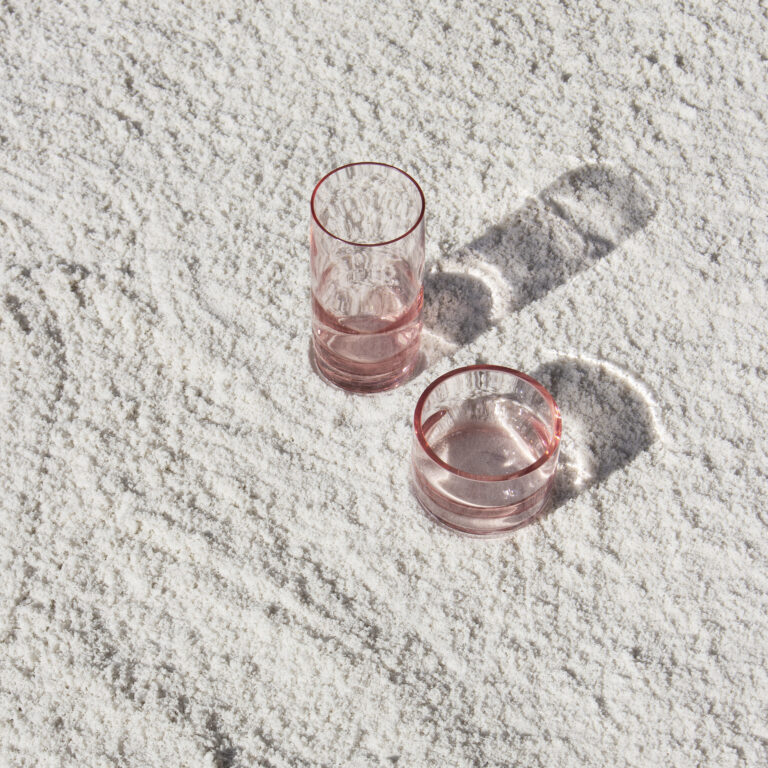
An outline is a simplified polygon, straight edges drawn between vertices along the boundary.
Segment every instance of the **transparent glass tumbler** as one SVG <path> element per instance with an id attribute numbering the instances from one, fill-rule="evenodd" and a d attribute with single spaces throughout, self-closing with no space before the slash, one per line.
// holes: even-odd
<path id="1" fill-rule="evenodd" d="M 513 530 L 528 522 L 544 508 L 549 499 L 556 471 L 562 427 L 560 412 L 552 397 L 542 385 L 526 375 L 512 369 L 493 365 L 474 365 L 449 372 L 432 382 L 422 394 L 415 409 L 411 468 L 413 493 L 426 511 L 443 524 L 468 534 L 497 534 Z"/>
<path id="2" fill-rule="evenodd" d="M 421 188 L 410 175 L 390 165 L 371 162 L 347 164 L 327 174 L 315 187 L 311 200 L 310 243 L 313 338 L 314 358 L 320 373 L 335 385 L 354 392 L 375 392 L 395 387 L 407 378 L 417 359 L 420 345 L 425 243 L 425 200 Z"/>

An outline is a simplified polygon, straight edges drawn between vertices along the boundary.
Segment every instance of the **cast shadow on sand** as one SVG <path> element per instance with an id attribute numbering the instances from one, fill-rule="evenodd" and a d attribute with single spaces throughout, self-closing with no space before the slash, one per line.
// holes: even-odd
<path id="1" fill-rule="evenodd" d="M 655 205 L 647 186 L 637 173 L 597 165 L 584 165 L 559 177 L 535 197 L 530 199 L 507 219 L 456 251 L 449 259 L 450 266 L 439 264 L 424 277 L 425 304 L 424 317 L 425 328 L 438 337 L 458 346 L 469 344 L 492 326 L 495 314 L 516 312 L 590 267 L 647 224 L 655 213 Z M 508 306 L 494 308 L 492 292 L 486 281 L 466 272 L 478 263 L 494 266 L 504 280 Z"/>
<path id="2" fill-rule="evenodd" d="M 626 376 L 610 370 L 603 364 L 568 358 L 563 358 L 539 367 L 531 374 L 550 391 L 561 410 L 564 427 L 558 470 L 550 510 L 553 511 L 586 490 L 602 482 L 612 474 L 626 467 L 640 454 L 652 446 L 658 435 L 654 423 L 651 406 L 642 391 Z"/>

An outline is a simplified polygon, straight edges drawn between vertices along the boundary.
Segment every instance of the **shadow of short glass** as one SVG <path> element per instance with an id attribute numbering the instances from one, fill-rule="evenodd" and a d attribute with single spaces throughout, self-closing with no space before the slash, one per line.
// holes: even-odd
<path id="1" fill-rule="evenodd" d="M 657 436 L 648 404 L 639 391 L 622 378 L 617 377 L 600 364 L 565 358 L 540 366 L 532 375 L 550 391 L 561 409 L 563 420 L 563 434 L 558 472 L 552 505 L 556 508 L 583 491 L 600 483 L 613 473 L 626 467 L 641 453 L 651 447 Z"/>
<path id="2" fill-rule="evenodd" d="M 508 311 L 518 311 L 594 264 L 647 224 L 655 214 L 655 205 L 648 186 L 636 172 L 597 165 L 585 165 L 558 178 L 536 197 L 530 199 L 506 220 L 458 250 L 449 260 L 458 268 L 479 260 L 498 267 L 508 285 L 510 296 Z M 456 270 L 441 271 L 437 270 L 425 278 L 425 326 L 448 341 L 463 345 L 470 343 L 491 326 L 494 315 L 491 290 L 481 280 Z"/>

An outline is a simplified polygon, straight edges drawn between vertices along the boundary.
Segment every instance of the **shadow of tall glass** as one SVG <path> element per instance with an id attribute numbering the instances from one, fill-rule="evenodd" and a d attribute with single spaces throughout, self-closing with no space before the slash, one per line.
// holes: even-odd
<path id="1" fill-rule="evenodd" d="M 585 165 L 561 176 L 524 204 L 504 221 L 456 251 L 448 260 L 461 269 L 477 261 L 495 266 L 505 281 L 509 299 L 508 306 L 497 308 L 497 313 L 518 311 L 592 266 L 646 225 L 655 214 L 655 205 L 649 185 L 634 171 L 599 165 Z M 457 270 L 443 271 L 439 264 L 425 276 L 425 326 L 441 338 L 459 345 L 469 344 L 492 326 L 494 315 L 491 291 L 481 279 Z"/>

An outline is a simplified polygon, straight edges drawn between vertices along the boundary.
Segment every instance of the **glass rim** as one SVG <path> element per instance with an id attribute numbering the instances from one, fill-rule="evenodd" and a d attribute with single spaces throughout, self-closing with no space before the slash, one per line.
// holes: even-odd
<path id="1" fill-rule="evenodd" d="M 326 174 L 317 182 L 311 196 L 310 205 L 312 218 L 319 228 L 333 239 L 349 245 L 364 247 L 373 247 L 391 244 L 403 239 L 412 233 L 423 220 L 425 213 L 425 196 L 419 184 L 411 175 L 394 165 L 373 161 L 358 161 L 339 166 Z M 360 165 L 367 165 L 385 167 L 398 172 L 406 177 L 417 188 L 421 201 L 421 206 L 419 214 L 414 224 L 404 233 L 386 241 L 371 243 L 363 243 L 347 240 L 329 231 L 319 220 L 315 211 L 315 197 L 322 184 L 333 175 L 347 168 Z"/>
<path id="2" fill-rule="evenodd" d="M 531 377 L 515 369 L 503 366 L 487 364 L 478 364 L 461 367 L 447 372 L 430 383 L 421 394 L 414 411 L 413 424 L 416 437 L 429 458 L 440 466 L 453 474 L 467 479 L 491 482 L 509 480 L 522 477 L 533 472 L 542 466 L 554 453 L 562 436 L 562 419 L 560 411 L 553 397 L 543 385 Z M 502 475 L 483 475 L 467 472 L 451 465 L 441 459 L 432 449 L 427 441 L 422 429 L 422 411 L 427 398 L 435 388 L 448 379 L 474 370 L 489 370 L 511 375 L 530 384 L 544 397 L 550 408 L 554 424 L 554 429 L 545 451 L 537 460 L 528 466 L 514 472 Z"/>

